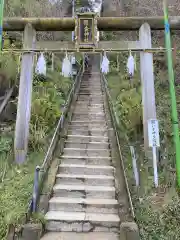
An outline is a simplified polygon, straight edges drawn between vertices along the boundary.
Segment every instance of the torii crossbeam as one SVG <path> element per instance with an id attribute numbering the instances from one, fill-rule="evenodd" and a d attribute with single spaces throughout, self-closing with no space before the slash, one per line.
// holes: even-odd
<path id="1" fill-rule="evenodd" d="M 74 31 L 75 25 L 75 19 L 66 17 L 64 18 L 17 18 L 4 18 L 3 25 L 3 31 L 24 31 L 25 27 L 28 23 L 31 24 L 36 31 Z M 164 19 L 163 15 L 158 17 L 97 17 L 97 26 L 99 31 L 128 31 L 139 30 L 142 24 L 146 23 L 150 24 L 151 30 L 164 30 Z M 172 30 L 180 30 L 180 16 L 169 17 L 170 26 Z"/>

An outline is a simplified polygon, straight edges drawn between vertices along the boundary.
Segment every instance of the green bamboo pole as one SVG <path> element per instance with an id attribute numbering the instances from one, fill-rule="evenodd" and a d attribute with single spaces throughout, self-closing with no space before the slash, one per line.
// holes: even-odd
<path id="1" fill-rule="evenodd" d="M 4 0 L 0 0 L 0 52 L 2 49 L 2 44 L 3 30 L 3 20 L 4 6 Z"/>
<path id="2" fill-rule="evenodd" d="M 167 58 L 168 68 L 169 82 L 169 86 L 171 101 L 172 118 L 173 130 L 173 134 L 175 147 L 176 157 L 176 168 L 177 180 L 178 188 L 180 188 L 180 141 L 179 136 L 178 117 L 177 109 L 176 96 L 175 87 L 174 83 L 174 79 L 173 62 L 172 57 L 171 42 L 170 29 L 168 17 L 168 9 L 167 5 L 166 0 L 164 0 L 163 3 L 164 14 L 165 34 L 165 42 L 167 50 Z"/>

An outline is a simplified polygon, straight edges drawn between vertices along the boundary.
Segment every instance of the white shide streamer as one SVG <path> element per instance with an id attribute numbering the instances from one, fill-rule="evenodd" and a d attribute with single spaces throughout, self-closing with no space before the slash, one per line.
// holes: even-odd
<path id="1" fill-rule="evenodd" d="M 72 66 L 71 62 L 68 57 L 67 52 L 64 59 L 63 58 L 62 69 L 62 75 L 65 77 L 70 77 L 72 73 Z"/>
<path id="2" fill-rule="evenodd" d="M 101 69 L 102 73 L 107 74 L 109 71 L 109 61 L 106 55 L 106 52 L 103 57 L 103 59 L 101 65 Z"/>
<path id="3" fill-rule="evenodd" d="M 130 76 L 134 76 L 135 64 L 134 58 L 130 52 L 130 54 L 128 58 L 127 65 L 127 69 Z"/>
<path id="4" fill-rule="evenodd" d="M 38 59 L 36 68 L 35 72 L 38 74 L 41 74 L 46 76 L 46 61 L 43 53 L 41 53 Z"/>

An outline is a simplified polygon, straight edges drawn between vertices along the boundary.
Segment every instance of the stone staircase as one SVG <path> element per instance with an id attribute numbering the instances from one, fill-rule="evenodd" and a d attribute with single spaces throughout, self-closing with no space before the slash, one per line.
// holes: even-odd
<path id="1" fill-rule="evenodd" d="M 120 220 L 118 212 L 118 202 L 116 198 L 115 181 L 114 174 L 116 169 L 112 166 L 111 153 L 109 147 L 109 143 L 106 120 L 103 101 L 103 93 L 101 87 L 100 76 L 100 72 L 95 72 L 90 75 L 84 76 L 82 80 L 78 96 L 71 123 L 69 124 L 68 133 L 63 154 L 56 178 L 56 182 L 53 189 L 53 196 L 49 202 L 49 209 L 45 217 L 47 221 L 46 228 L 47 232 L 41 240 L 70 240 L 68 239 L 89 240 L 95 239 L 100 240 L 114 240 L 119 239 L 119 234 Z"/>

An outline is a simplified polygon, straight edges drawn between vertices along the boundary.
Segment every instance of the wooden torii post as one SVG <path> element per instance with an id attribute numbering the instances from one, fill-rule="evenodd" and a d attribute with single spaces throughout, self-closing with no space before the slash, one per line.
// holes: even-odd
<path id="1" fill-rule="evenodd" d="M 20 79 L 19 95 L 18 100 L 17 116 L 16 120 L 15 137 L 14 144 L 15 154 L 15 158 L 17 163 L 22 163 L 25 161 L 27 153 L 28 140 L 29 136 L 29 125 L 31 113 L 31 103 L 32 89 L 33 71 L 33 67 L 34 57 L 33 53 L 24 53 L 22 57 L 22 61 Z M 35 48 L 36 36 L 36 32 L 30 23 L 25 26 L 24 33 L 24 43 L 23 47 L 26 49 L 30 49 Z"/>
<path id="2" fill-rule="evenodd" d="M 15 135 L 15 143 L 14 145 L 16 158 L 16 162 L 21 163 L 25 161 L 27 151 L 29 131 L 29 125 L 31 109 L 32 80 L 33 78 L 33 52 L 39 52 L 44 50 L 54 52 L 61 52 L 67 50 L 70 52 L 99 52 L 111 50 L 115 52 L 120 51 L 140 51 L 141 67 L 142 94 L 143 96 L 143 115 L 144 135 L 145 151 L 148 152 L 148 140 L 147 121 L 151 118 L 156 118 L 156 112 L 154 88 L 153 61 L 153 55 L 148 51 L 165 51 L 161 48 L 152 48 L 151 37 L 151 30 L 164 30 L 164 17 L 100 17 L 94 16 L 91 12 L 88 17 L 87 14 L 73 18 L 5 18 L 3 24 L 3 31 L 24 31 L 24 42 L 23 51 L 24 51 L 21 70 L 17 116 Z M 109 42 L 103 41 L 98 42 L 95 36 L 98 31 L 122 31 L 126 31 L 139 30 L 139 41 L 113 41 Z M 36 31 L 75 31 L 76 35 L 76 42 L 60 42 L 36 41 Z M 84 43 L 80 42 L 80 21 L 89 20 L 92 24 L 91 28 L 94 38 L 89 42 Z M 169 17 L 169 22 L 172 30 L 180 30 L 180 16 Z"/>
<path id="3" fill-rule="evenodd" d="M 142 101 L 143 111 L 144 141 L 144 147 L 146 155 L 148 156 L 148 151 L 149 147 L 148 140 L 149 139 L 148 132 L 148 120 L 151 119 L 156 119 L 156 112 L 155 93 L 154 82 L 153 61 L 153 54 L 148 52 L 141 52 L 140 55 L 140 68 L 141 74 L 142 94 Z M 139 34 L 140 42 L 141 47 L 145 49 L 150 49 L 152 48 L 151 35 L 151 31 L 150 27 L 148 23 L 145 23 L 141 26 Z"/>

